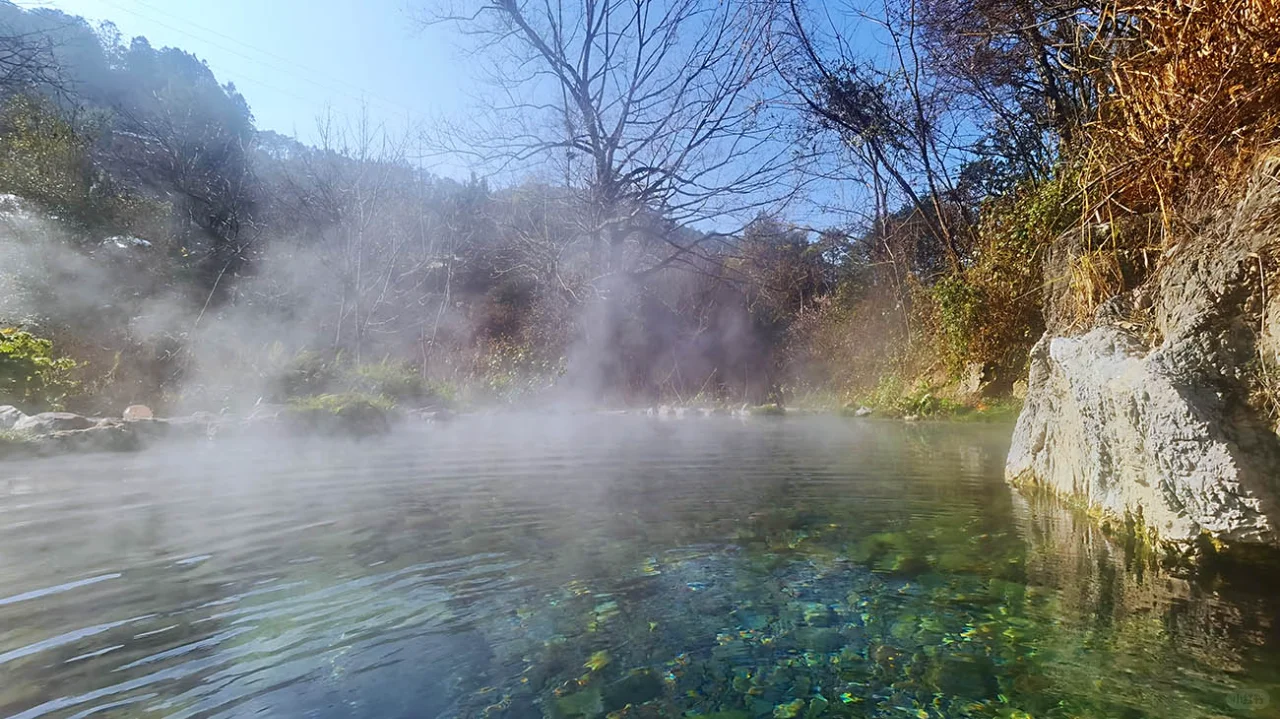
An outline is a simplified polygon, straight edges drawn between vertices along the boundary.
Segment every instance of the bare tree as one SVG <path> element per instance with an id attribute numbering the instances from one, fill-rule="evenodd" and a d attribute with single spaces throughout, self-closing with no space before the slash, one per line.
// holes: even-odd
<path id="1" fill-rule="evenodd" d="M 417 354 L 425 369 L 449 309 L 456 252 L 471 241 L 476 228 L 466 220 L 475 213 L 467 202 L 471 187 L 439 182 L 406 161 L 411 136 L 388 131 L 363 112 L 348 122 L 327 115 L 318 119 L 316 148 L 296 146 L 289 157 L 268 159 L 274 189 L 268 211 L 293 227 L 290 235 L 277 242 L 274 268 L 297 276 L 283 283 L 287 292 L 302 290 L 306 296 L 292 298 L 293 305 L 309 307 L 312 322 L 322 328 L 333 351 L 349 351 L 358 362 L 370 354 Z"/>
<path id="2" fill-rule="evenodd" d="M 65 84 L 54 53 L 55 44 L 50 34 L 45 32 L 16 32 L 0 26 L 0 94 L 8 94 L 37 87 L 53 91 L 58 94 L 63 94 Z"/>
<path id="3" fill-rule="evenodd" d="M 581 228 L 606 276 L 645 276 L 668 266 L 688 264 L 701 245 L 739 227 L 763 208 L 776 209 L 796 194 L 795 153 L 785 128 L 779 94 L 765 49 L 776 8 L 772 0 L 721 2 L 711 0 L 489 0 L 472 13 L 436 7 L 427 20 L 452 24 L 473 41 L 474 57 L 484 60 L 495 94 L 480 99 L 489 110 L 449 129 L 446 149 L 496 172 L 551 170 L 578 195 L 583 212 Z M 682 224 L 713 231 L 694 236 L 671 231 Z"/>
<path id="4" fill-rule="evenodd" d="M 975 221 L 964 204 L 956 202 L 955 170 L 969 157 L 969 146 L 961 134 L 967 121 L 953 104 L 954 96 L 938 83 L 936 71 L 923 56 L 920 19 L 915 0 L 885 0 L 878 15 L 867 11 L 862 3 L 845 2 L 810 13 L 800 0 L 788 0 L 787 20 L 779 24 L 772 50 L 777 69 L 814 122 L 814 131 L 836 136 L 853 163 L 830 171 L 837 179 L 856 180 L 869 187 L 873 208 L 869 219 L 872 227 L 883 226 L 902 206 L 912 208 L 930 236 L 940 244 L 952 269 L 961 269 Z M 870 37 L 881 41 L 883 52 L 874 52 Z"/>
<path id="5" fill-rule="evenodd" d="M 922 45 L 939 77 L 951 85 L 978 121 L 1000 140 L 1001 159 L 1020 175 L 1034 179 L 1046 178 L 1058 156 L 1060 144 L 1071 145 L 1076 129 L 1091 120 L 1099 102 L 1098 78 L 1105 70 L 1114 52 L 1116 40 L 1129 34 L 1126 15 L 1106 11 L 1107 3 L 1102 0 L 918 0 Z"/>

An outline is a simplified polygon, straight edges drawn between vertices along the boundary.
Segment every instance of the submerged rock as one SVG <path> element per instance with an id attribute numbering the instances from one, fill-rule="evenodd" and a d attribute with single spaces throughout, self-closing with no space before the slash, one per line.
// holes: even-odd
<path id="1" fill-rule="evenodd" d="M 595 686 L 582 691 L 565 695 L 556 699 L 554 706 L 555 712 L 552 716 L 570 719 L 579 717 L 584 718 L 596 717 L 604 714 L 604 705 L 600 688 Z"/>
<path id="2" fill-rule="evenodd" d="M 604 688 L 602 697 L 605 711 L 611 711 L 620 709 L 627 705 L 642 704 L 661 696 L 664 686 L 662 680 L 655 672 L 646 669 L 632 672 L 621 679 Z"/>

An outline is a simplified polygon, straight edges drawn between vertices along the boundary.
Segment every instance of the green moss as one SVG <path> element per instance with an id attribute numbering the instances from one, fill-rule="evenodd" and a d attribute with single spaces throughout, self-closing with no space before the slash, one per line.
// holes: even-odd
<path id="1" fill-rule="evenodd" d="M 336 414 L 348 408 L 367 405 L 386 411 L 394 409 L 395 401 L 388 396 L 353 392 L 336 394 L 321 394 L 290 398 L 288 404 L 291 409 L 301 411 L 318 411 Z"/>
<path id="2" fill-rule="evenodd" d="M 67 397 L 80 387 L 73 375 L 79 364 L 70 358 L 58 356 L 51 340 L 35 336 L 29 332 L 11 327 L 0 328 L 0 404 L 15 402 L 27 408 L 60 409 Z"/>
<path id="3" fill-rule="evenodd" d="M 555 700 L 554 707 L 558 716 L 568 719 L 576 717 L 594 717 L 603 714 L 604 708 L 602 694 L 599 686 L 587 689 L 560 697 Z"/>
<path id="4" fill-rule="evenodd" d="M 896 376 L 890 375 L 882 378 L 875 390 L 860 396 L 840 410 L 841 416 L 857 416 L 858 409 L 865 407 L 872 411 L 872 416 L 885 417 L 913 416 L 920 418 L 974 422 L 1014 422 L 1022 408 L 1022 401 L 1011 398 L 988 400 L 961 401 L 953 398 L 957 394 L 952 386 L 936 386 L 922 381 L 910 386 Z"/>
<path id="5" fill-rule="evenodd" d="M 12 456 L 22 454 L 35 447 L 35 438 L 28 434 L 11 430 L 0 430 L 0 457 Z"/>
<path id="6" fill-rule="evenodd" d="M 770 403 L 757 406 L 750 409 L 750 414 L 754 416 L 783 416 L 787 413 L 785 407 L 775 403 Z"/>
<path id="7" fill-rule="evenodd" d="M 395 405 L 389 398 L 351 393 L 339 395 L 319 395 L 292 399 L 284 416 L 293 429 L 311 433 L 363 437 L 384 434 L 390 430 L 389 414 Z"/>

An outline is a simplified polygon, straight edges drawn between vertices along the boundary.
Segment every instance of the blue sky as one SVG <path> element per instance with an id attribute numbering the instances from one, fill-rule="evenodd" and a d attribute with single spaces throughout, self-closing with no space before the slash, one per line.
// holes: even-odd
<path id="1" fill-rule="evenodd" d="M 467 108 L 476 100 L 477 76 L 459 50 L 456 35 L 447 27 L 424 28 L 415 18 L 415 9 L 430 5 L 429 0 L 14 0 L 21 8 L 49 7 L 83 17 L 95 26 L 102 21 L 112 21 L 126 40 L 141 34 L 156 47 L 178 47 L 204 60 L 222 82 L 233 82 L 249 103 L 260 129 L 273 130 L 311 144 L 317 140 L 316 119 L 328 111 L 338 120 L 358 118 L 363 106 L 374 121 L 385 125 L 394 135 L 411 125 L 429 125 L 438 118 L 465 117 Z M 825 183 L 817 193 L 819 201 L 850 208 L 861 188 L 844 183 Z M 440 158 L 425 161 L 426 166 L 440 175 L 464 177 L 467 173 L 461 161 Z M 799 211 L 818 222 L 830 217 L 830 210 Z M 850 0 L 853 7 L 865 0 Z"/>
<path id="2" fill-rule="evenodd" d="M 455 48 L 442 29 L 419 27 L 408 0 L 125 0 L 17 0 L 22 8 L 49 7 L 86 18 L 93 24 L 106 19 L 115 23 L 126 39 L 142 34 L 156 47 L 170 46 L 189 51 L 206 62 L 222 82 L 232 81 L 248 100 L 259 126 L 308 141 L 315 139 L 315 118 L 330 108 L 336 117 L 356 117 L 364 104 L 372 117 L 392 128 L 444 114 L 454 114 L 465 104 Z"/>

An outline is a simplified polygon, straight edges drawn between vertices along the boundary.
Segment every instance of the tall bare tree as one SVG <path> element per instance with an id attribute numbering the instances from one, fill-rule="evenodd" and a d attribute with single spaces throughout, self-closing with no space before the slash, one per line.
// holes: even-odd
<path id="1" fill-rule="evenodd" d="M 846 153 L 832 172 L 836 179 L 866 184 L 870 191 L 870 226 L 881 227 L 902 207 L 908 207 L 943 252 L 952 269 L 961 269 L 974 221 L 963 204 L 956 203 L 955 171 L 970 152 L 960 137 L 965 121 L 952 104 L 953 96 L 937 80 L 937 73 L 923 54 L 920 19 L 914 0 L 886 0 L 875 13 L 865 3 L 849 1 L 813 8 L 800 0 L 788 0 L 785 21 L 778 24 L 772 49 L 775 64 L 802 107 L 813 119 L 814 136 L 828 135 L 837 139 Z"/>
<path id="2" fill-rule="evenodd" d="M 438 7 L 428 13 L 429 21 L 452 24 L 473 41 L 472 56 L 482 60 L 495 93 L 481 99 L 491 109 L 450 128 L 448 149 L 495 171 L 549 170 L 577 193 L 583 212 L 581 227 L 606 277 L 647 275 L 666 267 L 689 263 L 705 243 L 748 222 L 760 209 L 775 209 L 795 194 L 795 151 L 789 140 L 765 44 L 777 9 L 773 0 L 722 2 L 711 0 L 487 0 L 476 10 L 464 12 Z M 716 231 L 693 235 L 672 231 L 680 224 Z"/>
<path id="3" fill-rule="evenodd" d="M 38 88 L 61 94 L 65 92 L 65 82 L 54 55 L 55 41 L 49 33 L 35 31 L 21 32 L 0 24 L 0 94 L 8 94 Z"/>

